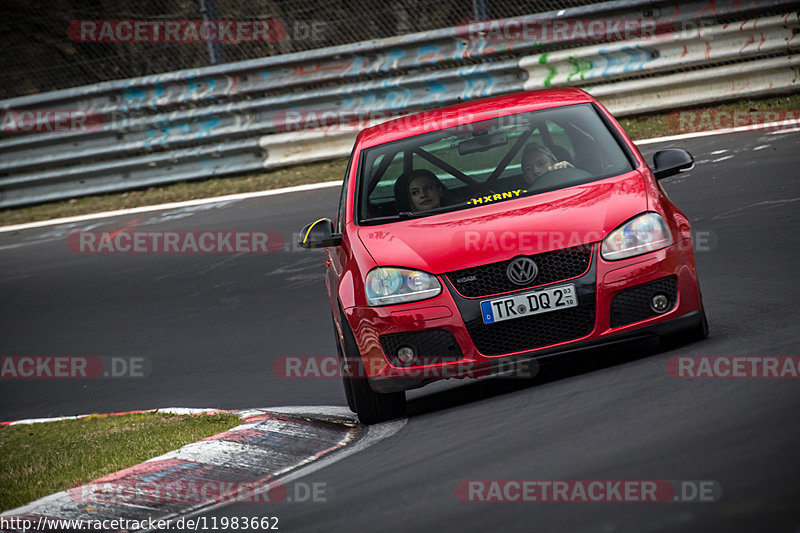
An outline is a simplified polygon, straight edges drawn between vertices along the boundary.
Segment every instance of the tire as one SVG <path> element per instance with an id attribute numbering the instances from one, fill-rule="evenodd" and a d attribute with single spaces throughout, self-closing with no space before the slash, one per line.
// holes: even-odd
<path id="1" fill-rule="evenodd" d="M 368 425 L 402 417 L 405 412 L 406 402 L 405 393 L 401 391 L 383 394 L 374 392 L 369 385 L 363 363 L 352 331 L 342 312 L 342 329 L 344 345 L 340 347 L 342 369 L 348 368 L 349 372 L 343 372 L 343 377 L 345 392 L 350 407 L 358 416 L 359 421 L 364 425 Z"/>
<path id="2" fill-rule="evenodd" d="M 337 331 L 335 320 L 332 319 L 336 345 L 339 361 L 340 371 L 348 407 L 352 412 L 356 413 L 356 406 L 353 397 L 352 389 L 350 381 L 347 376 L 350 375 L 350 370 L 347 365 Z"/>

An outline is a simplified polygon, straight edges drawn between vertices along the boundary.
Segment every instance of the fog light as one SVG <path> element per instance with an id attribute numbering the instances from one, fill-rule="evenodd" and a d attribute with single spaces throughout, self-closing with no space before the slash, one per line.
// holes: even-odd
<path id="1" fill-rule="evenodd" d="M 665 312 L 668 308 L 669 304 L 669 299 L 664 293 L 658 293 L 654 295 L 653 294 L 650 305 L 652 310 L 657 313 L 661 313 Z"/>
<path id="2" fill-rule="evenodd" d="M 400 361 L 405 364 L 412 362 L 415 358 L 415 354 L 413 349 L 407 346 L 402 346 L 397 351 L 397 356 Z"/>

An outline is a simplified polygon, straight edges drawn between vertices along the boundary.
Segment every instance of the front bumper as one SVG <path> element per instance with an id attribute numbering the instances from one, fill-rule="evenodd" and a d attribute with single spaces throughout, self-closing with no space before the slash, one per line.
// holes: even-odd
<path id="1" fill-rule="evenodd" d="M 486 325 L 481 320 L 480 301 L 493 297 L 467 298 L 460 295 L 445 276 L 440 276 L 446 289 L 436 298 L 422 302 L 383 307 L 351 307 L 344 312 L 355 334 L 371 387 L 377 392 L 389 392 L 416 388 L 440 379 L 481 377 L 512 372 L 523 375 L 535 373 L 535 360 L 559 354 L 648 337 L 664 335 L 700 324 L 700 299 L 691 243 L 688 239 L 661 250 L 625 260 L 609 262 L 599 258 L 598 245 L 594 245 L 590 268 L 577 278 L 549 283 L 545 287 L 568 283 L 576 285 L 578 307 Z M 447 356 L 432 364 L 402 366 L 385 350 L 386 342 L 381 343 L 382 336 L 439 329 L 457 344 L 455 352 L 451 343 Z M 670 309 L 662 314 L 638 317 L 630 313 L 631 305 L 623 306 L 626 313 L 620 313 L 620 302 L 631 298 L 615 298 L 627 290 L 655 282 L 659 288 L 668 277 L 675 280 L 675 294 Z"/>

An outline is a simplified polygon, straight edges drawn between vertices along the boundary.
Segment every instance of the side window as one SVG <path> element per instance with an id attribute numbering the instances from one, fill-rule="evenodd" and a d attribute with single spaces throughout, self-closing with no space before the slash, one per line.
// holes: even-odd
<path id="1" fill-rule="evenodd" d="M 393 199 L 394 195 L 393 188 L 396 181 L 404 172 L 404 155 L 401 153 L 396 154 L 395 153 L 380 156 L 376 161 L 373 169 L 377 170 L 383 162 L 384 157 L 392 157 L 391 161 L 383 174 L 380 178 L 369 200 L 379 204 L 387 200 Z"/>
<path id="2" fill-rule="evenodd" d="M 340 194 L 339 206 L 336 218 L 334 222 L 334 231 L 341 234 L 343 230 L 347 199 L 347 192 L 352 165 L 354 156 L 355 149 L 351 154 L 347 166 L 343 180 L 342 187 Z"/>

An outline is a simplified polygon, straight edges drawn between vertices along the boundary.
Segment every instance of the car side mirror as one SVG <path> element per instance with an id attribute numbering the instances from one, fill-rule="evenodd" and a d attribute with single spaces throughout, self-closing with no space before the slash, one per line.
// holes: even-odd
<path id="1" fill-rule="evenodd" d="M 653 157 L 655 179 L 659 180 L 674 175 L 694 167 L 694 160 L 691 154 L 685 150 L 677 148 L 668 148 L 656 152 Z"/>
<path id="2" fill-rule="evenodd" d="M 298 237 L 298 245 L 303 248 L 320 248 L 338 246 L 342 245 L 342 234 L 334 232 L 333 221 L 327 218 L 322 218 L 304 227 L 301 231 Z"/>

